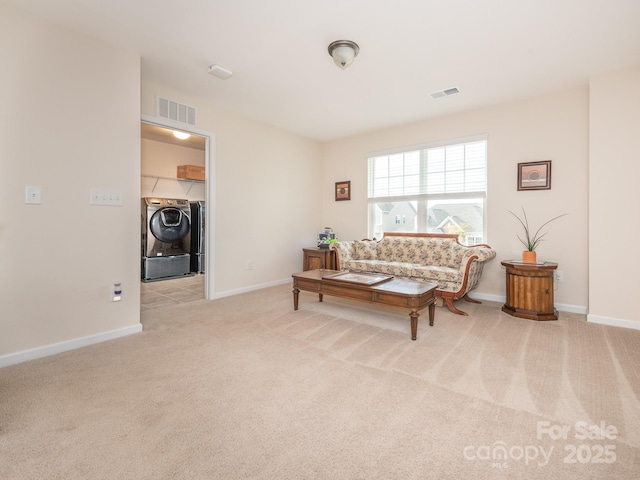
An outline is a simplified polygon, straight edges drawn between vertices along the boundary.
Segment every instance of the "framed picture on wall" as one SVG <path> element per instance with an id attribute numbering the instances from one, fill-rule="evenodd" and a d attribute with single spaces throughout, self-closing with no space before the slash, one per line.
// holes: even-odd
<path id="1" fill-rule="evenodd" d="M 518 179 L 517 188 L 519 191 L 524 190 L 540 190 L 551 189 L 551 160 L 547 161 L 518 163 Z"/>
<path id="2" fill-rule="evenodd" d="M 335 187 L 335 201 L 350 200 L 351 193 L 350 186 L 350 181 L 344 181 L 340 182 L 336 182 Z"/>

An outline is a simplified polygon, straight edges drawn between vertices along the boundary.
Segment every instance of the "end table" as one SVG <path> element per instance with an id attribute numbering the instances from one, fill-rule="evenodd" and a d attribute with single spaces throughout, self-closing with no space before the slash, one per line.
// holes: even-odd
<path id="1" fill-rule="evenodd" d="M 303 249 L 303 271 L 319 269 L 323 269 L 336 270 L 336 254 L 335 250 L 326 248 L 308 247 Z"/>
<path id="2" fill-rule="evenodd" d="M 554 272 L 557 268 L 557 263 L 549 262 L 527 263 L 515 260 L 510 260 L 500 262 L 506 269 L 506 302 L 502 308 L 502 311 L 516 317 L 541 321 L 558 320 L 558 313 L 554 305 Z"/>

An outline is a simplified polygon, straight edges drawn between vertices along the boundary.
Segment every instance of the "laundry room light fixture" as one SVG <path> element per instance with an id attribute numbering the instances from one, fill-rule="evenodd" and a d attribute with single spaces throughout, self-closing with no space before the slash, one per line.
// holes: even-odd
<path id="1" fill-rule="evenodd" d="M 348 40 L 339 40 L 331 43 L 328 47 L 328 52 L 333 59 L 335 64 L 342 69 L 344 69 L 350 65 L 358 54 L 359 52 L 359 47 L 355 42 Z"/>
<path id="2" fill-rule="evenodd" d="M 185 140 L 189 138 L 190 138 L 191 135 L 187 133 L 180 131 L 175 130 L 174 132 L 173 130 L 173 135 L 177 138 L 181 140 Z"/>

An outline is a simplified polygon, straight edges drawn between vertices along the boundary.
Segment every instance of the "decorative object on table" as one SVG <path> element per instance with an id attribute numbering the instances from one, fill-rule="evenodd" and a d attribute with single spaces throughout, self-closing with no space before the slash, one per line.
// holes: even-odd
<path id="1" fill-rule="evenodd" d="M 526 190 L 542 190 L 551 189 L 551 160 L 546 161 L 532 162 L 522 163 L 518 163 L 518 179 L 517 188 L 519 191 Z"/>
<path id="2" fill-rule="evenodd" d="M 533 235 L 531 233 L 532 229 L 530 229 L 527 216 L 524 208 L 522 208 L 523 214 L 523 220 L 513 212 L 509 211 L 520 223 L 524 229 L 525 235 L 523 239 L 519 234 L 517 237 L 525 248 L 522 255 L 523 262 L 528 263 L 536 263 L 537 259 L 536 248 L 544 239 L 547 233 L 541 233 L 542 228 L 551 222 L 568 214 L 562 214 L 552 218 L 544 223 L 537 229 Z"/>
<path id="3" fill-rule="evenodd" d="M 321 248 L 326 248 L 326 249 L 330 248 L 330 244 L 338 241 L 336 233 L 329 227 L 325 227 L 325 229 L 319 232 L 317 236 L 317 246 Z"/>
<path id="4" fill-rule="evenodd" d="M 335 187 L 335 201 L 350 200 L 351 194 L 350 181 L 343 181 L 341 182 L 336 182 Z"/>

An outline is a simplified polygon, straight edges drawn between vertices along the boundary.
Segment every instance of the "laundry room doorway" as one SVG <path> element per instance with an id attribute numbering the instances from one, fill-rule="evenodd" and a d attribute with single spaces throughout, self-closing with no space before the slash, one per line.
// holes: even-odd
<path id="1" fill-rule="evenodd" d="M 214 298 L 214 277 L 215 253 L 212 244 L 215 229 L 214 212 L 214 166 L 215 138 L 212 133 L 200 130 L 190 125 L 158 117 L 143 116 L 141 120 L 141 151 L 140 166 L 141 180 L 141 309 L 145 310 L 173 304 Z M 157 229 L 164 229 L 172 235 L 163 236 Z M 183 222 L 187 222 L 190 227 L 187 234 Z"/>

